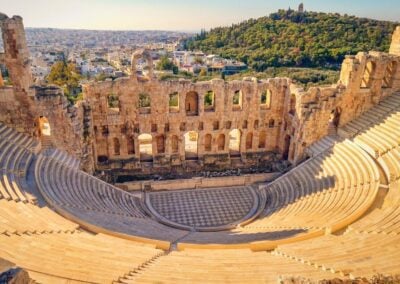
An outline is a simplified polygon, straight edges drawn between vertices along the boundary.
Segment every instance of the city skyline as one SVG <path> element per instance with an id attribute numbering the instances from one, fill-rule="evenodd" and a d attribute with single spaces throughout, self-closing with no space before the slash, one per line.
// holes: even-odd
<path id="1" fill-rule="evenodd" d="M 74 29 L 113 30 L 165 30 L 188 31 L 196 32 L 203 28 L 208 29 L 220 26 L 227 26 L 247 19 L 265 16 L 280 9 L 297 8 L 301 1 L 282 1 L 278 3 L 274 1 L 249 0 L 245 2 L 237 0 L 230 1 L 226 0 L 215 1 L 205 0 L 201 2 L 174 0 L 167 1 L 157 0 L 146 1 L 142 0 L 88 0 L 82 1 L 72 0 L 68 1 L 62 0 L 43 0 L 31 1 L 15 0 L 11 2 L 7 0 L 0 0 L 1 12 L 9 16 L 18 15 L 22 16 L 26 27 L 40 27 Z M 339 0 L 332 3 L 323 3 L 317 0 L 303 1 L 306 10 L 311 11 L 340 13 L 381 20 L 400 21 L 400 17 L 396 11 L 394 0 L 368 1 L 349 1 Z"/>

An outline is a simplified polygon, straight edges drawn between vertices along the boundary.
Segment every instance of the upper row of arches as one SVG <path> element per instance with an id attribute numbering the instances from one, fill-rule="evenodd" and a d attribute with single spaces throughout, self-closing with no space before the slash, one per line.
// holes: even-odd
<path id="1" fill-rule="evenodd" d="M 365 66 L 365 67 L 360 87 L 363 88 L 370 88 L 374 79 L 376 79 L 375 76 L 377 69 L 377 63 L 373 61 L 368 61 Z M 398 65 L 397 61 L 390 61 L 386 66 L 383 79 L 382 82 L 382 87 L 385 88 L 392 88 L 395 77 L 396 74 L 398 69 Z"/>
<path id="2" fill-rule="evenodd" d="M 216 107 L 216 96 L 214 91 L 210 90 L 204 93 L 204 95 L 201 102 L 201 98 L 197 92 L 193 91 L 188 92 L 184 97 L 184 107 L 186 114 L 190 116 L 199 114 L 199 107 L 201 103 L 205 112 L 215 111 Z M 140 113 L 150 113 L 152 104 L 150 95 L 146 93 L 140 93 L 139 95 L 138 106 Z M 178 92 L 173 92 L 168 95 L 168 105 L 170 113 L 179 112 L 181 108 L 181 99 Z M 243 94 L 241 90 L 237 90 L 232 94 L 231 100 L 232 110 L 235 111 L 242 110 L 243 106 Z M 271 106 L 272 93 L 269 89 L 259 93 L 259 98 L 260 108 L 265 109 L 269 109 Z M 108 99 L 108 107 L 114 109 L 119 109 L 120 105 L 118 96 L 114 94 L 109 94 Z"/>

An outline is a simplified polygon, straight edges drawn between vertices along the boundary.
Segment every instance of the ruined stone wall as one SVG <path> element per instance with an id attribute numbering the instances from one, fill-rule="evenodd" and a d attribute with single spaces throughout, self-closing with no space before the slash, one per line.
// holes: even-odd
<path id="1" fill-rule="evenodd" d="M 230 168 L 235 161 L 237 166 L 246 166 L 257 165 L 264 159 L 268 159 L 271 152 L 277 152 L 277 142 L 282 121 L 283 103 L 287 94 L 289 79 L 270 79 L 266 81 L 249 80 L 228 82 L 221 80 L 214 80 L 207 82 L 193 83 L 187 80 L 176 81 L 140 80 L 133 75 L 132 77 L 88 85 L 84 89 L 85 97 L 92 108 L 95 148 L 98 169 L 131 169 L 142 170 L 152 160 L 154 168 L 162 168 L 169 169 L 174 166 L 184 168 L 195 165 L 219 168 Z M 140 135 L 147 134 L 151 136 L 152 159 L 141 156 Z M 185 136 L 189 131 L 197 136 L 197 150 L 192 153 L 185 148 Z M 178 107 L 169 107 L 170 95 L 175 93 L 180 97 Z M 205 105 L 204 96 L 209 92 L 214 92 L 214 106 Z M 140 98 L 140 96 L 149 95 L 150 107 L 140 107 Z M 229 138 L 240 132 L 238 149 L 232 146 Z M 119 101 L 119 108 L 109 106 L 109 96 L 117 97 Z M 234 95 L 240 93 L 239 104 L 234 105 Z M 262 94 L 268 96 L 266 104 L 261 98 Z M 129 145 L 133 140 L 134 150 L 129 151 Z"/>
<path id="2" fill-rule="evenodd" d="M 355 56 L 347 56 L 343 63 L 341 71 L 340 80 L 337 85 L 329 87 L 311 88 L 306 92 L 302 89 L 295 86 L 291 86 L 291 92 L 295 95 L 297 100 L 296 115 L 289 119 L 296 127 L 286 131 L 282 131 L 282 135 L 293 133 L 294 138 L 297 142 L 294 146 L 294 157 L 297 162 L 304 158 L 304 149 L 323 137 L 328 134 L 329 128 L 333 124 L 337 127 L 345 124 L 356 118 L 379 102 L 388 95 L 400 91 L 400 56 L 378 52 L 373 52 L 365 53 L 361 52 Z"/>
<path id="3" fill-rule="evenodd" d="M 85 121 L 85 108 L 80 104 L 73 106 L 69 104 L 60 88 L 52 86 L 39 87 L 33 85 L 30 67 L 29 51 L 27 47 L 24 28 L 22 18 L 18 16 L 10 18 L 5 15 L 0 13 L 0 26 L 2 33 L 4 48 L 4 53 L 0 53 L 0 64 L 4 65 L 8 71 L 12 84 L 11 86 L 4 86 L 4 84 L 0 84 L 0 121 L 5 124 L 29 135 L 39 137 L 38 125 L 38 119 L 42 116 L 48 120 L 51 130 L 51 135 L 50 139 L 52 146 L 62 149 L 79 158 L 83 161 L 82 166 L 85 170 L 91 172 L 93 168 L 91 144 L 90 139 L 85 139 L 84 130 L 91 121 Z M 4 83 L 1 79 L 0 83 Z"/>

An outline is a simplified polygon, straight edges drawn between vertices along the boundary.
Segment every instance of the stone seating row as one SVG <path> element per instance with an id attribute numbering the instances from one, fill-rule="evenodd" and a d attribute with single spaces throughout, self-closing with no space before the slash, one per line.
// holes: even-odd
<path id="1" fill-rule="evenodd" d="M 146 238 L 142 241 L 156 243 L 159 247 L 168 248 L 171 242 L 183 236 L 186 232 L 168 227 L 157 222 L 146 215 L 142 208 L 141 199 L 117 188 L 83 172 L 77 169 L 65 166 L 58 161 L 50 158 L 44 155 L 39 155 L 35 167 L 35 174 L 36 184 L 48 203 L 55 207 L 60 214 L 92 230 L 120 235 L 135 239 Z"/>
<path id="2" fill-rule="evenodd" d="M 398 275 L 400 264 L 400 237 L 396 234 L 367 234 L 348 231 L 344 234 L 339 236 L 329 235 L 301 242 L 277 246 L 279 247 L 273 252 L 278 255 L 286 256 L 299 262 L 309 264 L 309 265 L 350 277 L 363 277 L 370 278 L 378 273 L 386 275 Z"/>
<path id="3" fill-rule="evenodd" d="M 21 234 L 25 233 L 34 234 L 51 233 L 72 232 L 78 229 L 78 225 L 60 216 L 47 207 L 41 207 L 28 203 L 16 203 L 2 199 L 0 202 L 0 234 Z"/>
<path id="4" fill-rule="evenodd" d="M 65 166 L 67 166 L 75 169 L 79 169 L 79 164 L 80 164 L 79 160 L 70 155 L 66 152 L 58 149 L 51 148 L 51 149 L 46 150 L 51 152 L 47 154 L 49 155 L 49 157 L 58 161 Z"/>
<path id="5" fill-rule="evenodd" d="M 330 226 L 353 215 L 358 214 L 369 207 L 376 195 L 379 184 L 379 173 L 372 159 L 367 155 L 355 144 L 347 140 L 337 144 L 330 150 L 297 167 L 288 174 L 277 180 L 264 188 L 267 195 L 267 202 L 262 216 L 244 228 L 291 227 L 295 226 L 309 229 Z"/>
<path id="6" fill-rule="evenodd" d="M 306 150 L 309 156 L 312 157 L 316 156 L 325 151 L 333 147 L 334 144 L 338 143 L 338 137 L 326 136 L 314 143 L 309 147 Z"/>
<path id="7" fill-rule="evenodd" d="M 40 283 L 62 283 L 63 279 L 70 283 L 78 282 L 103 283 L 112 283 L 125 275 L 141 266 L 145 263 L 162 254 L 161 250 L 156 249 L 152 246 L 116 238 L 101 234 L 94 235 L 83 231 L 67 234 L 52 234 L 30 235 L 26 234 L 18 235 L 0 235 L 0 257 L 3 257 L 10 261 L 27 270 L 31 277 Z"/>
<path id="8" fill-rule="evenodd" d="M 266 252 L 254 252 L 245 249 L 227 250 L 196 250 L 188 249 L 181 252 L 172 251 L 169 255 L 156 259 L 150 266 L 143 270 L 138 271 L 120 279 L 121 283 L 278 283 L 279 279 L 292 276 L 301 276 L 311 280 L 324 279 L 329 279 L 334 275 L 303 264 L 292 261 L 279 256 L 274 256 Z"/>
<path id="9" fill-rule="evenodd" d="M 32 144 L 32 140 L 27 138 L 17 139 L 16 137 L 16 141 L 10 140 L 0 140 L 0 180 L 0 199 L 3 198 L 9 200 L 13 200 L 17 202 L 21 201 L 24 202 L 30 202 L 34 203 L 36 201 L 36 197 L 32 195 L 28 192 L 23 190 L 21 185 L 25 183 L 25 176 L 33 157 L 33 153 L 27 150 L 25 146 Z"/>
<path id="10" fill-rule="evenodd" d="M 129 216 L 137 218 L 141 218 L 145 217 L 138 205 L 139 201 L 138 198 L 117 189 L 112 186 L 72 168 L 68 167 L 54 159 L 48 159 L 42 156 L 38 158 L 37 167 L 40 172 L 39 179 L 39 183 L 44 192 L 56 203 L 65 206 L 74 207 L 109 213 Z"/>
<path id="11" fill-rule="evenodd" d="M 351 138 L 357 135 L 366 129 L 368 129 L 371 125 L 375 125 L 380 122 L 390 113 L 397 110 L 400 106 L 400 93 L 396 93 L 387 97 L 377 105 L 365 112 L 360 116 L 342 127 L 338 129 L 338 134 L 345 138 Z"/>

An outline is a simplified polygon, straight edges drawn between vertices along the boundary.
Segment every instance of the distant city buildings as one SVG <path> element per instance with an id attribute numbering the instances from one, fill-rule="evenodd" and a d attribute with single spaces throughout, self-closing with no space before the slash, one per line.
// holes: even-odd
<path id="1" fill-rule="evenodd" d="M 183 39 L 190 35 L 186 33 L 155 31 L 104 31 L 72 30 L 37 28 L 27 28 L 26 33 L 32 61 L 31 68 L 34 79 L 39 83 L 45 80 L 55 62 L 64 60 L 75 64 L 77 70 L 82 76 L 84 80 L 93 80 L 98 76 L 118 78 L 124 76 L 131 75 L 131 55 L 137 48 L 145 48 L 149 50 L 155 67 L 161 57 L 167 57 L 178 67 L 178 71 L 184 71 L 196 74 L 202 71 L 223 73 L 229 75 L 237 73 L 247 69 L 247 64 L 233 60 L 225 59 L 217 55 L 183 50 Z M 139 60 L 136 65 L 138 72 L 146 73 L 146 62 Z M 161 71 L 169 73 L 173 71 Z"/>

